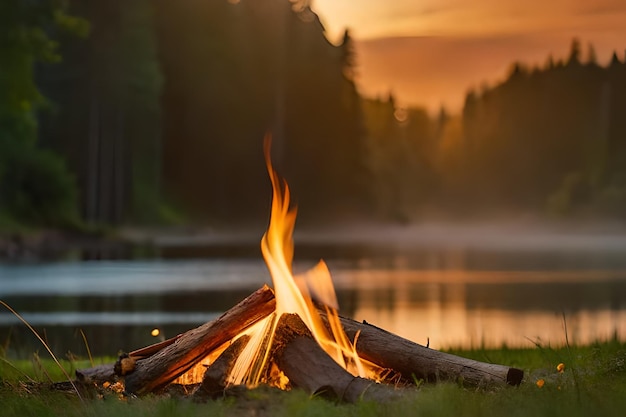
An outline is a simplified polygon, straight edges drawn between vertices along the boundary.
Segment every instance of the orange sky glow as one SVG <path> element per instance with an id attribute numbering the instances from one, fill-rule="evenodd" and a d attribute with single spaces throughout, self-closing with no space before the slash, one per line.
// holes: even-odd
<path id="1" fill-rule="evenodd" d="M 312 0 L 312 7 L 318 14 L 326 29 L 327 37 L 336 44 L 347 27 L 356 41 L 358 85 L 361 92 L 367 96 L 386 96 L 391 91 L 402 105 L 425 106 L 433 113 L 443 106 L 452 111 L 460 111 L 468 88 L 479 88 L 482 84 L 492 85 L 505 77 L 508 69 L 515 60 L 531 65 L 543 65 L 551 54 L 556 59 L 567 57 L 572 39 L 577 37 L 582 43 L 584 60 L 589 43 L 593 45 L 600 65 L 608 63 L 614 50 L 623 61 L 626 44 L 626 0 L 597 0 L 592 2 L 585 0 L 530 0 L 523 2 L 506 0 Z"/>

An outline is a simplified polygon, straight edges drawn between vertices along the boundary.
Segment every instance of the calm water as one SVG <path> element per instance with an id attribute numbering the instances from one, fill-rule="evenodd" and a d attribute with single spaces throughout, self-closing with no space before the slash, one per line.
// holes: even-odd
<path id="1" fill-rule="evenodd" d="M 338 294 L 342 314 L 377 325 L 415 341 L 436 348 L 490 346 L 532 346 L 534 342 L 556 345 L 565 344 L 564 317 L 570 343 L 585 343 L 616 337 L 626 341 L 626 248 L 596 251 L 584 249 L 543 250 L 429 250 L 422 248 L 407 250 L 369 251 L 362 247 L 354 250 L 319 250 L 329 265 Z M 94 355 L 116 355 L 119 350 L 129 351 L 158 341 L 149 332 L 157 326 L 167 338 L 213 319 L 263 284 L 272 282 L 260 255 L 256 256 L 182 260 L 91 261 L 0 265 L 0 298 L 22 314 L 46 339 L 56 353 L 86 354 L 83 333 Z M 11 356 L 26 355 L 35 350 L 43 351 L 36 340 L 12 314 L 2 311 L 0 315 L 0 344 L 6 348 Z M 298 260 L 294 267 L 296 272 L 303 271 L 315 263 L 312 258 Z"/>

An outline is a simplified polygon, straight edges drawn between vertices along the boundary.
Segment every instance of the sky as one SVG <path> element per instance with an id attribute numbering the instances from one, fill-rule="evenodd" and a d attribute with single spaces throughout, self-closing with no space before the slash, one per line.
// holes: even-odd
<path id="1" fill-rule="evenodd" d="M 583 60 L 590 43 L 594 47 L 599 63 L 603 65 L 609 62 L 614 50 L 623 61 L 626 47 L 626 0 L 391 0 L 312 0 L 312 7 L 319 15 L 330 41 L 336 44 L 347 27 L 355 41 L 357 57 L 357 82 L 359 89 L 364 95 L 385 97 L 391 92 L 401 105 L 423 106 L 433 113 L 443 106 L 453 112 L 460 111 L 467 90 L 493 84 L 504 79 L 515 60 L 530 65 L 543 65 L 551 54 L 555 59 L 567 58 L 573 38 L 579 39 L 583 47 Z"/>

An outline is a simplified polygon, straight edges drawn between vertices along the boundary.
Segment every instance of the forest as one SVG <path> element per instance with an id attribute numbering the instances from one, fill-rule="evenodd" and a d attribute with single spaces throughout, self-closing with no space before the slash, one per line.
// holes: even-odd
<path id="1" fill-rule="evenodd" d="M 0 232 L 24 227 L 69 229 L 172 224 L 223 225 L 265 223 L 271 193 L 262 152 L 264 135 L 271 131 L 273 163 L 289 183 L 302 222 L 363 221 L 417 222 L 434 216 L 487 218 L 504 213 L 529 213 L 542 217 L 626 220 L 626 57 L 615 53 L 610 64 L 600 65 L 590 44 L 585 50 L 579 40 L 573 38 L 569 57 L 548 57 L 541 68 L 514 62 L 504 81 L 467 92 L 463 113 L 430 115 L 425 109 L 399 107 L 391 93 L 386 97 L 363 97 L 358 90 L 358 56 L 348 29 L 339 45 L 328 42 L 317 14 L 298 0 L 179 0 L 4 0 L 0 8 Z"/>

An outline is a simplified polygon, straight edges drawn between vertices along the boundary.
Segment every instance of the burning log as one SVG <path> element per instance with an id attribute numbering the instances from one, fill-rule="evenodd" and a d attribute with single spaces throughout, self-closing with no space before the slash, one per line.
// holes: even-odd
<path id="1" fill-rule="evenodd" d="M 304 390 L 310 394 L 321 394 L 341 401 L 354 402 L 359 400 L 386 401 L 398 398 L 403 391 L 390 385 L 380 384 L 370 380 L 353 376 L 336 363 L 318 344 L 298 315 L 292 314 L 284 314 L 280 320 L 276 332 L 274 359 L 282 372 L 288 377 L 292 387 L 296 387 Z"/>
<path id="2" fill-rule="evenodd" d="M 356 349 L 360 357 L 377 364 L 382 367 L 392 369 L 401 374 L 404 380 L 411 381 L 415 378 L 431 382 L 443 380 L 461 381 L 465 384 L 480 386 L 498 384 L 519 385 L 523 378 L 523 371 L 519 369 L 496 364 L 486 363 L 464 358 L 425 347 L 382 329 L 367 323 L 361 323 L 344 317 L 340 317 L 342 325 L 348 337 L 353 341 L 358 333 Z"/>
<path id="3" fill-rule="evenodd" d="M 125 379 L 126 391 L 130 393 L 143 394 L 159 390 L 190 369 L 198 362 L 214 350 L 234 338 L 251 325 L 274 311 L 275 307 L 275 301 L 273 292 L 268 286 L 264 286 L 255 292 L 215 320 L 183 334 L 172 344 L 145 359 L 137 360 L 135 370 L 128 374 Z"/>
<path id="4" fill-rule="evenodd" d="M 227 348 L 207 369 L 204 375 L 202 383 L 194 393 L 194 399 L 215 398 L 222 396 L 228 385 L 227 378 L 230 374 L 237 359 L 250 339 L 249 335 L 242 335 Z"/>

